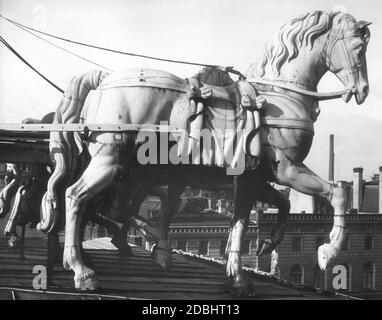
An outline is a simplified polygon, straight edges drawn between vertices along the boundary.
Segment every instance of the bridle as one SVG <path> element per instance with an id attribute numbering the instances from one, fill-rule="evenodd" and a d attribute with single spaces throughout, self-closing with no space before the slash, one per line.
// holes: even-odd
<path id="1" fill-rule="evenodd" d="M 325 42 L 321 55 L 324 62 L 330 70 L 330 66 L 332 66 L 332 53 L 336 44 L 339 42 L 341 45 L 343 52 L 345 52 L 348 62 L 350 66 L 350 70 L 346 75 L 351 75 L 358 80 L 358 76 L 359 66 L 353 63 L 352 62 L 352 56 L 350 52 L 348 44 L 345 40 L 352 37 L 359 36 L 358 32 L 353 32 L 346 34 L 345 34 L 343 30 L 334 33 L 332 32 L 329 33 Z"/>

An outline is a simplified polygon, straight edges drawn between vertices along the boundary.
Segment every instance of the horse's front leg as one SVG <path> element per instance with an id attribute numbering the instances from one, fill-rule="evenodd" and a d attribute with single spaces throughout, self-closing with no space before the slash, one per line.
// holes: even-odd
<path id="1" fill-rule="evenodd" d="M 251 195 L 251 182 L 250 175 L 244 174 L 234 178 L 234 212 L 230 234 L 227 246 L 228 256 L 227 258 L 226 273 L 228 277 L 233 278 L 234 282 L 233 284 L 234 288 L 238 289 L 240 294 L 253 294 L 252 282 L 244 276 L 242 269 L 241 256 L 241 242 L 246 228 L 248 224 L 250 212 L 253 202 Z"/>
<path id="2" fill-rule="evenodd" d="M 287 217 L 290 211 L 290 201 L 283 196 L 280 192 L 273 187 L 267 183 L 265 183 L 262 193 L 255 199 L 274 205 L 278 208 L 277 223 L 275 227 L 271 232 L 270 237 L 262 240 L 257 250 L 256 255 L 259 256 L 271 253 L 277 246 L 282 240 L 285 232 Z"/>
<path id="3" fill-rule="evenodd" d="M 318 250 L 318 260 L 320 268 L 324 270 L 330 265 L 339 254 L 344 238 L 346 193 L 344 189 L 325 181 L 319 177 L 303 164 L 297 162 L 293 162 L 286 157 L 282 157 L 277 170 L 277 179 L 280 184 L 288 186 L 302 193 L 315 196 L 319 196 L 325 199 L 329 200 L 334 209 L 334 225 L 330 233 L 330 243 L 321 245 Z"/>

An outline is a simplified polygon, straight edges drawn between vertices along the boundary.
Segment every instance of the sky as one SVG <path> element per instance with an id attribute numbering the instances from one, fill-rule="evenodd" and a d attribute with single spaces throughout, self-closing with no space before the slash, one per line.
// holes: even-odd
<path id="1" fill-rule="evenodd" d="M 382 81 L 382 61 L 380 57 L 382 46 L 382 0 L 298 0 L 268 1 L 246 0 L 235 1 L 225 0 L 113 0 L 109 1 L 95 0 L 0 0 L 0 14 L 23 24 L 70 39 L 125 51 L 172 59 L 232 66 L 244 73 L 264 46 L 267 39 L 271 39 L 283 24 L 303 13 L 314 10 L 339 10 L 348 12 L 358 20 L 372 21 L 371 34 L 367 55 L 370 90 L 369 98 L 359 107 L 354 100 L 346 104 L 340 99 L 320 103 L 321 113 L 315 125 L 315 137 L 311 151 L 304 163 L 323 178 L 328 179 L 329 134 L 335 134 L 335 180 L 351 180 L 353 175 L 352 168 L 364 167 L 364 178 L 369 179 L 382 165 L 382 92 L 380 88 Z M 0 123 L 16 123 L 27 117 L 40 118 L 57 107 L 61 94 L 25 66 L 2 45 L 0 51 Z M 0 34 L 36 68 L 64 90 L 71 78 L 77 74 L 96 68 L 90 64 L 48 45 L 1 19 L 0 24 Z M 166 63 L 119 55 L 73 45 L 57 41 L 53 42 L 113 70 L 140 67 L 147 67 L 169 71 L 181 77 L 187 77 L 196 73 L 200 67 Z M 318 87 L 319 91 L 333 91 L 343 89 L 342 83 L 329 73 L 323 78 Z"/>

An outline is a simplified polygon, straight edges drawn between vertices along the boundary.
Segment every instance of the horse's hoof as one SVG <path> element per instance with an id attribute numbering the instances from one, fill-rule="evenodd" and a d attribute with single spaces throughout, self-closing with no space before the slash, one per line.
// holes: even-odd
<path id="1" fill-rule="evenodd" d="M 255 292 L 253 283 L 252 282 L 252 281 L 245 277 L 241 277 L 240 279 L 234 279 L 233 284 L 233 288 L 236 294 L 240 296 L 255 296 Z"/>
<path id="2" fill-rule="evenodd" d="M 165 270 L 167 271 L 171 268 L 172 262 L 171 254 L 169 250 L 161 248 L 157 246 L 154 246 L 152 250 L 152 254 L 151 255 L 155 263 L 157 264 Z"/>
<path id="3" fill-rule="evenodd" d="M 269 254 L 276 248 L 276 244 L 271 240 L 273 239 L 264 239 L 266 240 L 262 240 L 256 252 L 256 255 L 259 256 L 267 254 Z"/>
<path id="4" fill-rule="evenodd" d="M 21 240 L 22 239 L 18 238 L 11 236 L 13 237 L 8 240 L 8 244 L 9 248 L 15 249 L 19 249 L 21 246 Z"/>
<path id="5" fill-rule="evenodd" d="M 317 251 L 318 257 L 318 263 L 321 270 L 326 270 L 328 266 L 330 266 L 334 261 L 338 254 L 338 250 L 332 245 L 328 243 L 325 243 L 318 248 L 318 253 Z"/>
<path id="6" fill-rule="evenodd" d="M 75 289 L 82 291 L 94 291 L 100 288 L 99 283 L 94 272 L 95 271 L 88 271 L 74 277 L 75 287 Z"/>

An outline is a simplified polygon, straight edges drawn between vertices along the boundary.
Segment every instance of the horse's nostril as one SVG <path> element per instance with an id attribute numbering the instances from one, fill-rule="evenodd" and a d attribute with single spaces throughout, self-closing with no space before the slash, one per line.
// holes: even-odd
<path id="1" fill-rule="evenodd" d="M 367 85 L 366 86 L 365 85 L 363 89 L 363 93 L 366 97 L 368 95 L 369 91 L 369 86 Z"/>

